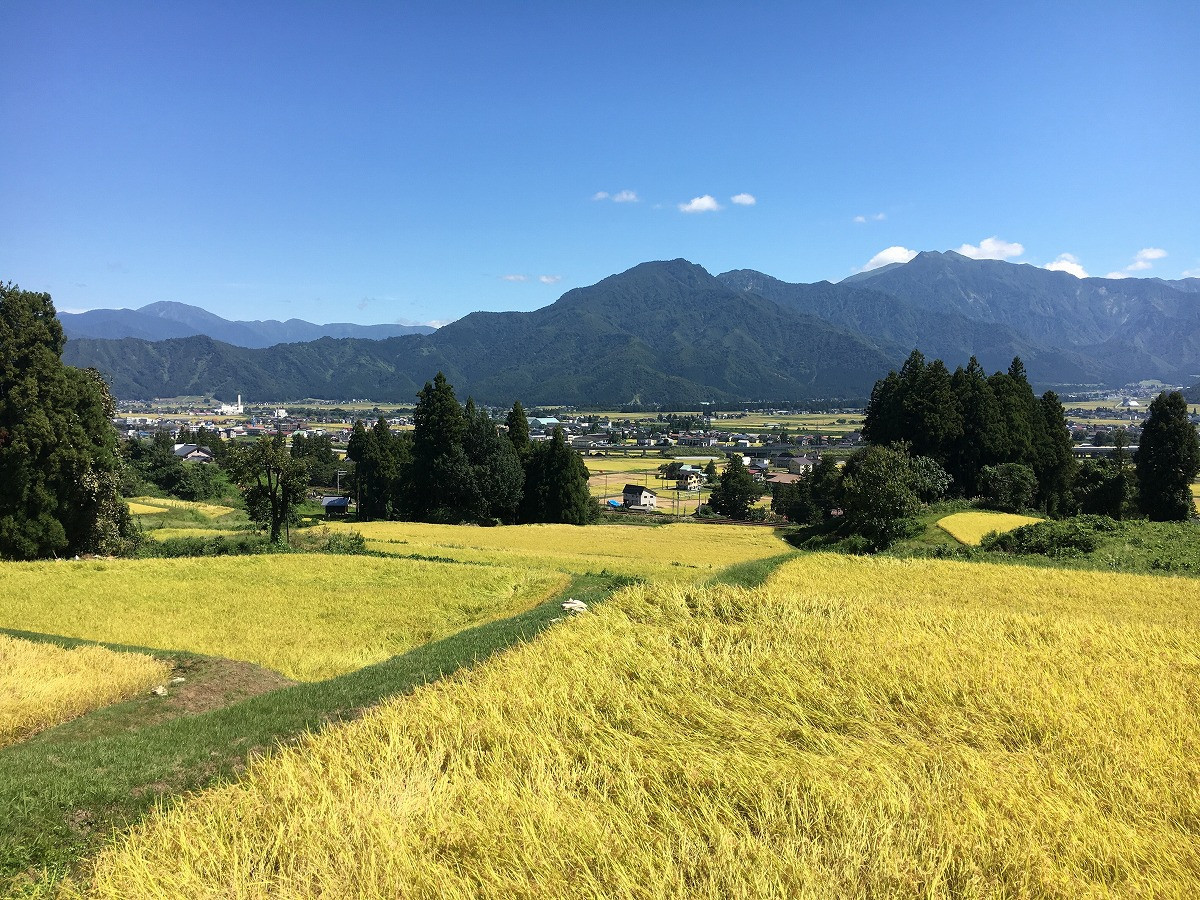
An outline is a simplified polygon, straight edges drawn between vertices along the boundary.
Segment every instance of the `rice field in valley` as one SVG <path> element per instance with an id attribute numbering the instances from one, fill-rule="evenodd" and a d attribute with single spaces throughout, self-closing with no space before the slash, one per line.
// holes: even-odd
<path id="1" fill-rule="evenodd" d="M 789 548 L 772 528 L 729 528 L 683 523 L 646 527 L 619 525 L 596 525 L 583 528 L 569 525 L 528 525 L 491 528 L 402 522 L 370 522 L 362 523 L 332 523 L 329 529 L 361 532 L 370 549 L 400 556 L 430 556 L 466 562 L 526 567 L 573 574 L 602 571 L 642 578 L 705 579 L 713 576 L 726 567 L 787 552 Z"/>
<path id="2" fill-rule="evenodd" d="M 642 584 L 465 674 L 422 688 L 253 764 L 241 781 L 201 793 L 154 815 L 97 859 L 86 893 L 99 897 L 275 896 L 480 898 L 587 897 L 1186 897 L 1200 894 L 1200 694 L 1200 594 L 1195 580 L 962 563 L 814 555 L 795 558 L 758 589 Z"/>
<path id="3" fill-rule="evenodd" d="M 978 546 L 985 535 L 992 532 L 1004 533 L 1022 526 L 1042 521 L 1040 518 L 1015 514 L 975 510 L 951 514 L 937 521 L 937 525 L 961 544 L 972 546 Z"/>
<path id="4" fill-rule="evenodd" d="M 117 652 L 94 646 L 83 646 L 68 650 L 52 644 L 28 641 L 0 634 L 0 749 L 35 733 L 104 706 L 138 695 L 165 681 L 170 673 L 170 665 L 144 654 Z"/>
<path id="5" fill-rule="evenodd" d="M 100 641 L 224 656 L 261 665 L 297 680 L 317 680 L 348 672 L 482 622 L 508 617 L 538 604 L 567 583 L 563 573 L 529 566 L 457 565 L 357 556 L 287 554 L 237 557 L 18 563 L 0 564 L 0 627 Z"/>

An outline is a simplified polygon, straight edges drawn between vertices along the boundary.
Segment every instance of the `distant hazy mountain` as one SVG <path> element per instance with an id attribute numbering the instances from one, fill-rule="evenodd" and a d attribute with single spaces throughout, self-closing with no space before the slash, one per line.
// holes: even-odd
<path id="1" fill-rule="evenodd" d="M 375 341 L 330 339 L 252 350 L 197 336 L 154 343 L 141 340 L 70 340 L 64 357 L 73 365 L 94 365 L 107 375 L 119 398 L 209 393 L 279 399 L 309 396 L 334 399 L 355 396 L 407 401 L 440 369 L 462 395 L 505 406 L 520 398 L 524 403 L 623 404 L 632 402 L 694 404 L 704 400 L 774 399 L 837 396 L 864 398 L 877 378 L 902 359 L 907 348 L 869 340 L 756 295 L 731 291 L 699 266 L 680 260 L 644 264 L 588 287 L 569 291 L 552 305 L 532 312 L 474 313 L 433 333 Z"/>
<path id="2" fill-rule="evenodd" d="M 1200 299 L 1195 280 L 1074 278 L 1071 274 L 947 253 L 921 253 L 911 261 L 860 274 L 840 283 L 790 284 L 755 271 L 737 270 L 715 277 L 686 260 L 646 263 L 590 286 L 569 291 L 551 305 L 533 312 L 475 313 L 433 332 L 373 340 L 325 338 L 255 349 L 230 345 L 241 330 L 274 324 L 271 341 L 295 340 L 307 323 L 230 323 L 230 344 L 193 334 L 153 343 L 146 332 L 120 341 L 73 338 L 65 356 L 74 365 L 94 365 L 107 374 L 119 398 L 210 393 L 229 399 L 238 394 L 266 399 L 367 397 L 409 401 L 422 384 L 441 369 L 464 396 L 471 393 L 480 401 L 616 405 L 633 402 L 695 405 L 701 401 L 772 400 L 867 396 L 874 381 L 899 364 L 914 347 L 955 367 L 975 354 L 988 370 L 1004 369 L 1019 354 L 1036 386 L 1115 385 L 1148 378 L 1187 384 L 1200 379 Z M 218 330 L 206 312 L 172 304 L 155 304 L 135 313 L 166 327 Z"/>
<path id="3" fill-rule="evenodd" d="M 975 321 L 1006 326 L 1026 339 L 1049 348 L 1077 348 L 1096 353 L 1111 342 L 1147 351 L 1146 365 L 1163 367 L 1164 372 L 1178 368 L 1192 352 L 1174 345 L 1170 335 L 1151 333 L 1169 320 L 1194 337 L 1200 333 L 1200 305 L 1191 293 L 1157 279 L 1080 279 L 1068 273 L 1049 271 L 1035 266 L 991 260 L 975 260 L 951 251 L 921 253 L 904 265 L 881 268 L 858 276 L 852 285 L 891 295 L 937 316 L 959 314 Z M 1158 344 L 1156 339 L 1168 339 L 1169 345 Z"/>
<path id="4" fill-rule="evenodd" d="M 380 339 L 409 334 L 426 334 L 436 330 L 429 326 L 333 324 L 317 325 L 300 319 L 253 321 L 230 321 L 198 307 L 174 302 L 155 302 L 137 309 L 97 310 L 74 314 L 60 313 L 59 318 L 69 339 L 92 338 L 116 339 L 129 337 L 152 341 L 200 335 L 240 347 L 261 348 L 280 343 L 311 341 L 326 337 L 345 337 Z"/>

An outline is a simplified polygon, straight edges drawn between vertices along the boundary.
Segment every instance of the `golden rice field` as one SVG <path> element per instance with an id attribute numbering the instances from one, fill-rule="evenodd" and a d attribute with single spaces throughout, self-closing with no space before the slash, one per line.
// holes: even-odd
<path id="1" fill-rule="evenodd" d="M 235 512 L 234 508 L 217 504 L 148 497 L 139 497 L 128 500 L 132 512 L 136 514 L 153 514 L 138 511 L 133 508 L 135 504 L 139 507 L 148 508 L 155 512 L 162 512 L 172 509 L 186 509 L 196 511 L 210 518 L 217 518 Z"/>
<path id="2" fill-rule="evenodd" d="M 630 457 L 604 456 L 606 457 L 588 456 L 583 457 L 586 467 L 593 476 L 600 475 L 607 473 L 621 475 L 631 473 L 650 473 L 657 474 L 659 467 L 673 461 L 656 454 L 644 457 L 636 456 Z"/>
<path id="3" fill-rule="evenodd" d="M 115 702 L 131 698 L 166 680 L 170 673 L 170 664 L 143 654 L 116 652 L 93 646 L 83 646 L 68 650 L 54 645 L 18 639 L 0 634 L 0 749 L 35 733 Z"/>
<path id="4" fill-rule="evenodd" d="M 537 604 L 566 585 L 566 575 L 528 566 L 449 565 L 419 561 L 319 554 L 267 556 L 28 563 L 6 563 L 0 567 L 0 626 L 109 642 L 196 652 L 254 662 L 297 680 L 319 680 L 348 672 L 487 621 L 511 616 Z"/>
<path id="5" fill-rule="evenodd" d="M 1042 521 L 1040 518 L 1006 513 L 983 511 L 966 511 L 952 514 L 942 518 L 936 524 L 961 544 L 974 546 L 978 546 L 984 536 L 991 532 L 1004 533 L 1022 526 Z"/>
<path id="6" fill-rule="evenodd" d="M 131 500 L 126 502 L 130 512 L 135 515 L 152 515 L 165 513 L 169 510 L 164 506 L 152 506 Z"/>
<path id="7" fill-rule="evenodd" d="M 568 525 L 531 525 L 488 528 L 403 522 L 369 522 L 365 523 L 330 523 L 330 530 L 357 531 L 363 535 L 370 549 L 397 555 L 421 554 L 468 562 L 494 564 L 578 574 L 601 571 L 647 578 L 708 579 L 727 566 L 784 553 L 790 548 L 771 528 L 745 527 L 739 528 L 681 523 L 652 527 L 617 525 L 595 525 L 584 528 Z"/>
<path id="8" fill-rule="evenodd" d="M 202 793 L 155 815 L 96 859 L 90 897 L 558 898 L 1193 897 L 1200 893 L 1200 610 L 1196 580 L 956 563 L 817 555 L 796 558 L 762 588 L 639 585 L 470 671 L 421 689 L 252 764 L 242 781 Z"/>

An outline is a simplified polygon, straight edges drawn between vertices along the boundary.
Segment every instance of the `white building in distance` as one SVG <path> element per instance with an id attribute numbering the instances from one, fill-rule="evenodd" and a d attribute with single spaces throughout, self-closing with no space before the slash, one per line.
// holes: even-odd
<path id="1" fill-rule="evenodd" d="M 216 409 L 216 414 L 221 415 L 239 415 L 243 414 L 243 407 L 241 395 L 239 393 L 236 404 L 222 404 Z"/>

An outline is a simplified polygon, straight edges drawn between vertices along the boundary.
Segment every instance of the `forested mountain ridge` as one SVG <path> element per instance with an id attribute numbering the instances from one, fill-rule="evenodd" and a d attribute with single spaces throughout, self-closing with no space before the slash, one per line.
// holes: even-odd
<path id="1" fill-rule="evenodd" d="M 67 338 L 120 339 L 130 337 L 153 341 L 201 335 L 240 347 L 261 348 L 281 343 L 312 341 L 325 337 L 353 337 L 377 340 L 401 335 L 429 333 L 436 330 L 430 326 L 412 326 L 392 324 L 360 325 L 349 323 L 331 323 L 320 325 L 294 318 L 285 321 L 271 320 L 237 321 L 227 320 L 199 307 L 181 303 L 164 301 L 149 304 L 137 309 L 100 309 L 79 313 L 58 313 Z"/>
<path id="2" fill-rule="evenodd" d="M 94 365 L 108 376 L 119 398 L 208 393 L 281 398 L 303 396 L 338 398 L 365 396 L 383 400 L 408 400 L 435 371 L 443 371 L 462 393 L 503 405 L 518 397 L 529 403 L 674 403 L 761 398 L 865 397 L 878 374 L 904 357 L 904 347 L 868 340 L 760 297 L 730 291 L 698 265 L 680 261 L 646 263 L 586 288 L 570 290 L 551 306 L 526 313 L 473 313 L 435 332 L 376 341 L 329 339 L 249 351 L 197 336 L 161 342 L 75 340 L 68 343 L 66 356 L 73 365 Z"/>
<path id="3" fill-rule="evenodd" d="M 899 365 L 914 346 L 944 358 L 978 357 L 988 371 L 1001 370 L 1019 355 L 1037 384 L 1119 384 L 1148 377 L 1187 383 L 1200 376 L 1200 306 L 1196 293 L 1157 279 L 1082 279 L 1025 265 L 973 260 L 954 253 L 926 253 L 908 263 L 886 267 L 838 283 L 792 284 L 746 269 L 715 276 L 685 260 L 644 263 L 592 285 L 567 291 L 553 304 L 531 312 L 475 312 L 428 335 L 409 335 L 377 341 L 338 337 L 252 350 L 193 335 L 161 342 L 70 340 L 65 355 L 73 365 L 95 365 L 109 378 L 117 397 L 143 397 L 211 393 L 221 396 L 408 399 L 439 369 L 465 394 L 503 406 L 517 397 L 534 404 L 688 404 L 715 401 L 865 397 L 875 380 Z"/>

